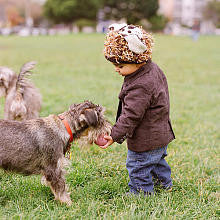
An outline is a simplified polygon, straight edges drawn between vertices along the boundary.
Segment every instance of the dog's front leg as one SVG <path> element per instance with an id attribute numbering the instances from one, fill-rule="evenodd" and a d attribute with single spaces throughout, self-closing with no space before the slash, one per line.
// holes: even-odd
<path id="1" fill-rule="evenodd" d="M 67 192 L 67 188 L 64 177 L 63 176 L 63 172 L 60 168 L 56 167 L 49 167 L 45 170 L 44 175 L 46 180 L 46 184 L 49 185 L 55 197 L 55 200 L 59 200 L 62 203 L 64 203 L 68 205 L 69 207 L 72 203 L 72 202 L 70 198 L 70 194 Z"/>
<path id="2" fill-rule="evenodd" d="M 41 179 L 41 184 L 45 186 L 49 186 L 49 183 L 47 181 L 45 176 L 43 175 Z"/>

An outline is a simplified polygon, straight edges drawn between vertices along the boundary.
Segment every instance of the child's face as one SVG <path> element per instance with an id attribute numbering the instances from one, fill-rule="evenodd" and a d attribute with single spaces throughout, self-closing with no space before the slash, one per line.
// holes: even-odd
<path id="1" fill-rule="evenodd" d="M 119 75 L 124 76 L 126 76 L 133 73 L 134 72 L 138 69 L 141 68 L 139 67 L 145 64 L 119 64 L 113 63 L 115 67 L 115 71 L 119 73 Z"/>

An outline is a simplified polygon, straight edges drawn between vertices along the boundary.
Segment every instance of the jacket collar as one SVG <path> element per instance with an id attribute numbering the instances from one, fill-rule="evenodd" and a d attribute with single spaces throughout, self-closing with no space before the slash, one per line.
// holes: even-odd
<path id="1" fill-rule="evenodd" d="M 146 63 L 146 64 L 142 66 L 137 70 L 131 74 L 130 74 L 126 76 L 125 75 L 124 82 L 125 83 L 129 83 L 136 79 L 142 75 L 148 72 L 149 72 L 150 68 L 151 70 L 151 65 L 152 61 L 149 59 Z"/>

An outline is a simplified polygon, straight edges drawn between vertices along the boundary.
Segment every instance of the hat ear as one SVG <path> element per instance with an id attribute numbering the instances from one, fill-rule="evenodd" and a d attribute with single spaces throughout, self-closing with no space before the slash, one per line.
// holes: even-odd
<path id="1" fill-rule="evenodd" d="M 107 33 L 106 38 L 104 45 L 104 54 L 105 58 L 111 62 L 118 63 L 134 63 L 138 64 L 139 63 L 143 63 L 150 59 L 151 59 L 153 43 L 153 39 L 151 35 L 152 34 L 147 33 L 141 26 L 131 25 L 126 25 L 125 27 L 119 28 L 122 26 L 115 24 L 114 24 L 110 26 L 110 31 Z"/>
<path id="2" fill-rule="evenodd" d="M 86 117 L 86 121 L 90 127 L 91 126 L 96 127 L 98 123 L 98 117 L 97 112 L 93 109 L 87 109 L 84 111 L 85 119 Z"/>
<path id="3" fill-rule="evenodd" d="M 131 51 L 137 53 L 135 54 L 140 54 L 144 53 L 147 49 L 147 46 L 135 35 L 129 35 L 125 37 L 126 42 L 127 40 L 128 46 L 128 47 Z"/>

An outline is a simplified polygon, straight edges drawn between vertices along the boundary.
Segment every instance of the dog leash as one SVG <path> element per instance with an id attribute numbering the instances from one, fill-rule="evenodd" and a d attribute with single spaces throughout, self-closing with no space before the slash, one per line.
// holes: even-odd
<path id="1" fill-rule="evenodd" d="M 64 125 L 67 131 L 70 136 L 70 140 L 69 138 L 65 151 L 64 149 L 64 156 L 67 152 L 68 156 L 69 154 L 68 158 L 71 159 L 71 157 L 72 153 L 70 152 L 71 144 L 73 141 L 73 134 L 70 127 L 68 122 L 63 116 L 59 115 L 57 116 L 60 118 Z"/>

